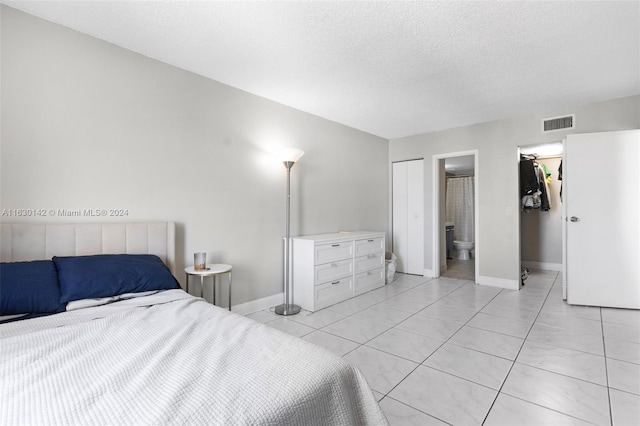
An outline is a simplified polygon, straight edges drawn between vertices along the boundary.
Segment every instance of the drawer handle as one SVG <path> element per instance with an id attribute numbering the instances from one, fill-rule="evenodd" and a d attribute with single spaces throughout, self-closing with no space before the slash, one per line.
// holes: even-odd
<path id="1" fill-rule="evenodd" d="M 369 259 L 375 258 L 377 256 L 373 254 L 371 254 L 367 256 Z"/>
<path id="2" fill-rule="evenodd" d="M 373 241 L 375 240 L 372 239 L 368 240 L 368 242 L 375 242 Z"/>
<path id="3" fill-rule="evenodd" d="M 330 284 L 334 285 L 339 284 L 340 283 L 339 279 L 338 281 L 335 281 Z"/>
<path id="4" fill-rule="evenodd" d="M 336 263 L 331 263 L 331 267 L 334 268 L 338 266 Z"/>
<path id="5" fill-rule="evenodd" d="M 338 247 L 341 245 L 339 244 L 332 244 L 332 247 Z"/>

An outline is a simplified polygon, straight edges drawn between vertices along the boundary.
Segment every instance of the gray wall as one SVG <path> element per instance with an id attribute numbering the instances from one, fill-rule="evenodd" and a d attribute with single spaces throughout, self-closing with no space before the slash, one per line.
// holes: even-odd
<path id="1" fill-rule="evenodd" d="M 479 153 L 479 166 L 476 172 L 479 195 L 477 205 L 480 223 L 479 232 L 479 273 L 481 282 L 494 285 L 517 284 L 519 275 L 519 254 L 520 248 L 517 146 L 562 140 L 568 133 L 585 133 L 640 128 L 640 95 L 560 110 L 550 110 L 518 117 L 425 134 L 390 140 L 390 162 L 425 157 L 425 235 L 425 269 L 433 269 L 433 222 L 432 199 L 433 183 L 432 156 L 442 154 L 477 149 Z M 571 113 L 576 113 L 576 129 L 542 134 L 541 129 L 541 119 Z"/>
<path id="2" fill-rule="evenodd" d="M 2 5 L 1 54 L 2 120 L 0 208 L 5 209 L 128 209 L 125 218 L 2 217 L 2 222 L 137 221 L 161 220 L 177 222 L 177 271 L 192 263 L 194 251 L 207 251 L 209 261 L 234 265 L 234 305 L 282 292 L 282 237 L 284 233 L 285 167 L 268 152 L 279 145 L 303 149 L 305 154 L 292 171 L 292 235 L 354 230 L 388 230 L 388 141 L 261 98 L 37 18 Z"/>

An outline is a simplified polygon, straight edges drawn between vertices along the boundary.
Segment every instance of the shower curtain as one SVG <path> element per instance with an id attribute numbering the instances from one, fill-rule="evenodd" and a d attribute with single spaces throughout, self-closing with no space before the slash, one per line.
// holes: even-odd
<path id="1" fill-rule="evenodd" d="M 474 224 L 474 177 L 461 177 L 459 178 L 446 178 L 446 209 L 445 211 L 446 221 L 454 223 L 454 240 L 473 242 L 475 237 Z"/>

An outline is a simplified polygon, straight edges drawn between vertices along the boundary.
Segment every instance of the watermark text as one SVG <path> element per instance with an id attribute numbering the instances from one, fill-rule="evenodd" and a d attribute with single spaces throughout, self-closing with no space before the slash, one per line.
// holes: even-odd
<path id="1" fill-rule="evenodd" d="M 0 216 L 3 217 L 124 217 L 129 216 L 129 209 L 84 208 L 80 209 L 38 208 L 11 208 L 9 209 L 2 209 Z"/>

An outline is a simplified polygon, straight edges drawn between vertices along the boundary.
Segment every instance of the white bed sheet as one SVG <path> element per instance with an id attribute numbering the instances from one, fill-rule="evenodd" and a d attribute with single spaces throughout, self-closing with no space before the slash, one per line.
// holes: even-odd
<path id="1" fill-rule="evenodd" d="M 156 294 L 90 308 L 0 325 L 0 425 L 48 424 L 136 424 L 305 425 L 387 425 L 386 420 L 361 373 L 349 363 L 321 348 L 246 318 L 211 305 L 180 290 L 170 290 Z"/>

